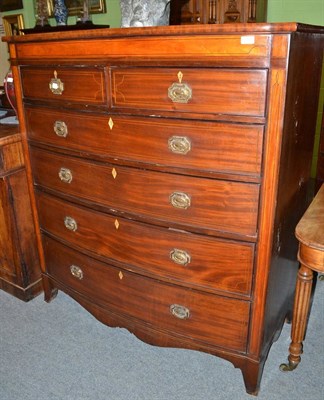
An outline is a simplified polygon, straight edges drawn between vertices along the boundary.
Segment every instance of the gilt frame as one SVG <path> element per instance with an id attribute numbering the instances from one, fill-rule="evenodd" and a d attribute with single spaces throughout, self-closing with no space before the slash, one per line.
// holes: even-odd
<path id="1" fill-rule="evenodd" d="M 65 4 L 67 7 L 69 12 L 68 16 L 74 16 L 81 15 L 83 10 L 83 0 L 65 0 Z M 105 13 L 106 11 L 106 4 L 105 0 L 91 0 L 89 1 L 90 5 L 90 8 L 89 13 L 92 14 Z M 54 7 L 54 0 L 47 0 L 48 12 L 50 17 L 53 17 Z"/>
<path id="2" fill-rule="evenodd" d="M 15 15 L 7 15 L 2 17 L 4 29 L 6 36 L 20 35 L 23 34 L 22 29 L 24 29 L 24 23 L 23 14 L 17 14 Z"/>

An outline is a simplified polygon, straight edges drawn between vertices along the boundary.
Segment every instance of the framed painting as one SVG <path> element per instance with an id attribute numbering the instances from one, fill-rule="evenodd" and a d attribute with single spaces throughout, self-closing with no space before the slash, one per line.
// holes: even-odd
<path id="1" fill-rule="evenodd" d="M 69 11 L 69 16 L 77 15 L 81 15 L 83 11 L 83 5 L 84 1 L 82 0 L 65 0 L 65 4 Z M 105 13 L 106 11 L 106 7 L 105 0 L 89 0 L 90 9 L 89 12 L 91 14 L 101 13 Z M 47 0 L 48 5 L 49 17 L 53 17 L 54 4 L 54 0 Z"/>
<path id="2" fill-rule="evenodd" d="M 23 16 L 22 14 L 18 14 L 16 15 L 10 15 L 4 16 L 2 17 L 4 29 L 6 36 L 18 35 L 22 34 L 21 30 L 24 29 L 24 23 Z"/>
<path id="3" fill-rule="evenodd" d="M 23 8 L 23 4 L 22 0 L 1 0 L 0 5 L 0 12 L 16 10 L 21 9 Z"/>

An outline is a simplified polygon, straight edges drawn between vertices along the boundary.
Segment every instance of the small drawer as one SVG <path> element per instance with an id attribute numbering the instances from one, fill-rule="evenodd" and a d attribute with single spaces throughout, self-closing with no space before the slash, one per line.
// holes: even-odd
<path id="1" fill-rule="evenodd" d="M 142 218 L 154 218 L 156 223 L 160 222 L 177 228 L 215 230 L 220 233 L 229 232 L 246 235 L 254 238 L 256 235 L 259 193 L 259 184 L 253 184 L 193 177 L 152 171 L 92 162 L 31 148 L 31 159 L 35 184 L 76 197 L 104 205 L 114 210 Z"/>
<path id="2" fill-rule="evenodd" d="M 113 108 L 121 109 L 145 110 L 149 112 L 156 112 L 163 111 L 193 114 L 199 113 L 209 115 L 225 114 L 232 115 L 263 117 L 265 112 L 267 81 L 267 70 L 263 69 L 250 70 L 246 69 L 188 68 L 179 69 L 169 68 L 115 68 L 111 70 L 112 104 Z"/>
<path id="3" fill-rule="evenodd" d="M 251 289 L 254 249 L 254 245 L 249 243 L 221 240 L 215 238 L 160 228 L 122 218 L 118 218 L 77 206 L 40 192 L 37 196 L 38 212 L 42 230 L 76 246 L 104 257 L 110 262 L 116 262 L 125 264 L 131 269 L 136 269 L 148 275 L 152 275 L 167 280 L 172 279 L 185 285 L 218 290 L 249 296 Z"/>
<path id="4" fill-rule="evenodd" d="M 73 150 L 90 152 L 104 157 L 167 167 L 180 168 L 185 173 L 193 169 L 209 175 L 212 172 L 219 173 L 244 175 L 259 177 L 261 169 L 261 156 L 263 140 L 263 126 L 195 121 L 184 121 L 171 119 L 111 116 L 105 116 L 59 111 L 43 108 L 26 108 L 26 115 L 29 139 L 55 146 Z"/>
<path id="5" fill-rule="evenodd" d="M 154 329 L 163 330 L 195 340 L 242 352 L 246 351 L 250 306 L 249 302 L 231 299 L 167 284 L 129 272 L 123 269 L 115 268 L 80 254 L 44 236 L 45 256 L 48 274 L 67 287 L 79 293 L 98 304 L 118 314 L 141 321 Z"/>
<path id="6" fill-rule="evenodd" d="M 23 97 L 25 99 L 61 102 L 65 106 L 69 106 L 70 103 L 89 105 L 107 106 L 107 96 L 104 69 L 96 68 L 45 68 L 21 67 L 20 73 L 21 77 Z"/>

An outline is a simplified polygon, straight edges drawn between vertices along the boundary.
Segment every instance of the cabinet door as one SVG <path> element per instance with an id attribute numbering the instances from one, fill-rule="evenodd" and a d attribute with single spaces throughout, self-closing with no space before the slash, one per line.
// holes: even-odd
<path id="1" fill-rule="evenodd" d="M 15 232 L 14 216 L 13 214 L 11 205 L 12 199 L 10 188 L 8 184 L 8 180 L 5 176 L 0 179 L 0 278 L 4 279 L 10 282 L 15 283 L 17 279 L 17 275 L 16 266 L 18 262 L 15 247 L 19 244 L 14 242 Z"/>
<path id="2" fill-rule="evenodd" d="M 36 242 L 35 231 L 32 217 L 25 170 L 23 169 L 11 174 L 0 178 L 0 288 L 1 288 L 21 299 L 27 301 L 39 294 L 42 289 L 40 278 L 41 274 L 36 246 Z"/>
<path id="3" fill-rule="evenodd" d="M 267 0 L 189 0 L 186 4 L 182 5 L 180 21 L 181 24 L 205 24 L 228 23 L 259 22 L 265 21 L 265 13 Z"/>

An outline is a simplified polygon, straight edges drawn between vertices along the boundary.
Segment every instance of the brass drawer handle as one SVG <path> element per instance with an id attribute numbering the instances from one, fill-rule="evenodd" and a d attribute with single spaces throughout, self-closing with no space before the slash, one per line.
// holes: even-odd
<path id="1" fill-rule="evenodd" d="M 59 172 L 58 174 L 61 181 L 65 183 L 71 183 L 73 178 L 71 170 L 67 168 L 64 168 L 62 167 Z"/>
<path id="2" fill-rule="evenodd" d="M 57 77 L 57 71 L 54 71 L 54 78 L 52 78 L 49 84 L 49 87 L 52 93 L 56 95 L 62 95 L 62 94 L 64 90 L 64 83 L 58 78 Z"/>
<path id="3" fill-rule="evenodd" d="M 67 137 L 68 133 L 68 129 L 66 124 L 64 121 L 60 121 L 58 120 L 54 122 L 54 124 L 53 128 L 56 135 L 63 138 Z"/>
<path id="4" fill-rule="evenodd" d="M 174 248 L 170 253 L 170 258 L 174 263 L 185 266 L 189 264 L 191 261 L 191 257 L 186 251 L 179 249 Z"/>
<path id="5" fill-rule="evenodd" d="M 83 272 L 81 268 L 75 265 L 71 265 L 70 267 L 70 271 L 73 276 L 78 279 L 81 280 L 83 279 Z"/>
<path id="6" fill-rule="evenodd" d="M 188 102 L 192 97 L 192 90 L 190 86 L 188 84 L 184 83 L 173 83 L 168 89 L 168 96 L 171 100 L 172 102 L 177 103 L 188 103 Z"/>
<path id="7" fill-rule="evenodd" d="M 191 198 L 188 194 L 181 192 L 174 192 L 169 197 L 171 205 L 176 208 L 182 209 L 186 209 L 190 207 L 191 205 Z"/>
<path id="8" fill-rule="evenodd" d="M 69 216 L 66 216 L 64 220 L 64 224 L 67 229 L 71 231 L 75 232 L 78 228 L 76 220 Z"/>
<path id="9" fill-rule="evenodd" d="M 179 136 L 173 136 L 169 138 L 168 143 L 168 147 L 172 152 L 177 154 L 186 155 L 191 149 L 191 141 L 187 137 Z"/>
<path id="10" fill-rule="evenodd" d="M 182 319 L 188 319 L 190 316 L 190 311 L 187 307 L 180 305 L 176 304 L 172 304 L 170 307 L 170 313 L 177 318 Z"/>

